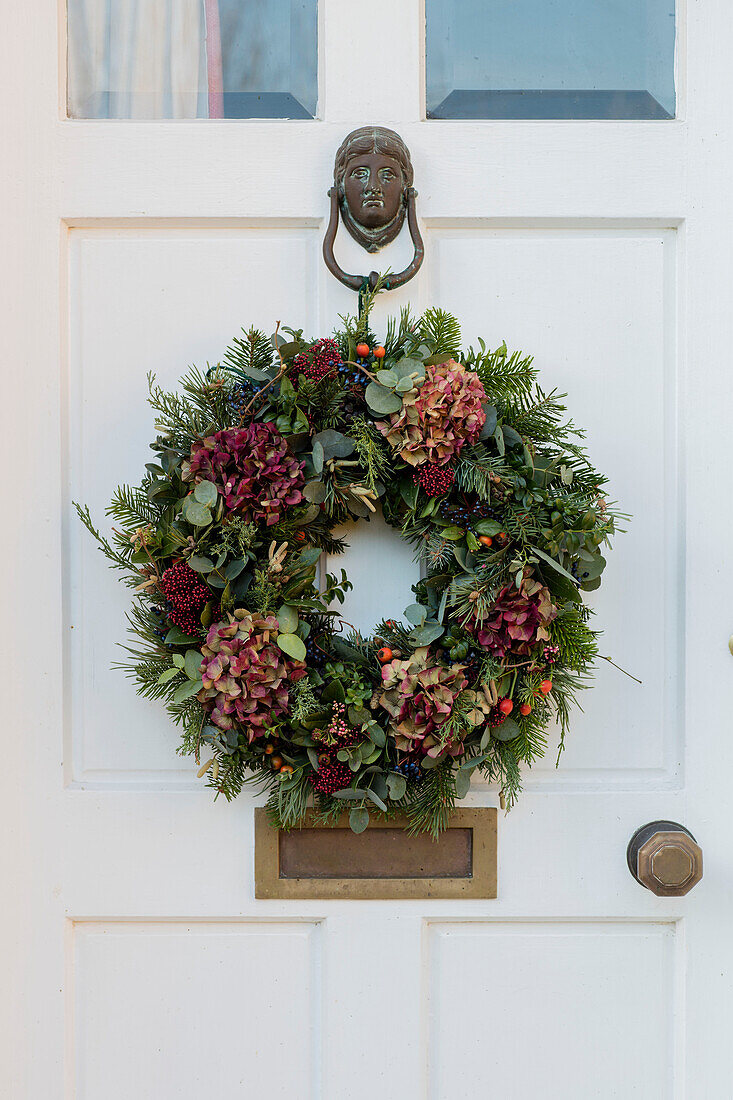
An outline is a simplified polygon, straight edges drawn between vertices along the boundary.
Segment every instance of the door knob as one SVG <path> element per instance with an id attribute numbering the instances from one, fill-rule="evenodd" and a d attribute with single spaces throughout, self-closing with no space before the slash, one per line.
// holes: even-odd
<path id="1" fill-rule="evenodd" d="M 642 885 L 658 896 L 684 896 L 702 879 L 703 869 L 702 852 L 691 832 L 683 826 L 672 821 L 658 820 L 642 826 L 634 833 L 627 847 L 627 862 L 633 877 Z"/>

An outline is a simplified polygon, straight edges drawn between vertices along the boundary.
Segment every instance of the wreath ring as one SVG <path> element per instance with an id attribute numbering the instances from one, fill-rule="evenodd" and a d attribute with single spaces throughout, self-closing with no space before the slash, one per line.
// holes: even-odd
<path id="1" fill-rule="evenodd" d="M 120 486 L 107 510 L 114 526 L 108 538 L 96 529 L 88 508 L 75 505 L 82 521 L 136 594 L 129 619 L 132 659 L 121 665 L 145 698 L 162 700 L 182 733 L 179 752 L 208 757 L 197 773 L 229 800 L 249 781 L 267 790 L 269 816 L 279 828 L 298 826 L 312 803 L 323 823 L 334 824 L 347 804 L 353 831 L 366 829 L 371 814 L 406 813 L 412 830 L 439 834 L 477 771 L 498 784 L 503 804 L 512 805 L 520 789 L 522 767 L 544 755 L 551 720 L 559 722 L 562 750 L 572 704 L 599 651 L 583 594 L 600 586 L 606 546 L 621 516 L 604 497 L 606 478 L 593 468 L 558 393 L 541 390 L 531 358 L 484 344 L 462 351 L 459 323 L 440 308 L 391 320 L 381 346 L 369 324 L 377 287 L 363 295 L 359 316 L 346 319 L 333 337 L 307 341 L 300 330 L 278 327 L 272 339 L 252 328 L 235 339 L 218 366 L 187 371 L 176 394 L 166 392 L 149 376 L 149 400 L 156 414 L 155 457 L 139 487 Z M 333 528 L 347 520 L 368 520 L 379 511 L 413 548 L 425 568 L 411 605 L 365 637 L 340 619 L 338 609 L 351 585 L 344 570 L 316 582 L 319 558 L 345 549 Z"/>

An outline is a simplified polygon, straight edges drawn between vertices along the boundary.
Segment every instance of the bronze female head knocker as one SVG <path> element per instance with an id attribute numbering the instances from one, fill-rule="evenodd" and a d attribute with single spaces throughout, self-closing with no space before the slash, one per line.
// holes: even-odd
<path id="1" fill-rule="evenodd" d="M 329 192 L 331 203 L 330 221 L 323 243 L 324 260 L 332 274 L 351 289 L 360 290 L 366 283 L 374 287 L 380 275 L 373 270 L 368 276 L 351 275 L 344 272 L 335 260 L 333 249 L 340 216 L 352 237 L 369 252 L 375 252 L 396 238 L 406 217 L 414 248 L 414 259 L 402 272 L 388 277 L 384 284 L 385 289 L 393 289 L 405 283 L 417 273 L 424 259 L 424 248 L 417 221 L 415 202 L 417 193 L 413 187 L 413 169 L 409 151 L 398 133 L 384 127 L 370 126 L 356 129 L 344 139 L 336 154 L 334 169 L 334 185 Z"/>

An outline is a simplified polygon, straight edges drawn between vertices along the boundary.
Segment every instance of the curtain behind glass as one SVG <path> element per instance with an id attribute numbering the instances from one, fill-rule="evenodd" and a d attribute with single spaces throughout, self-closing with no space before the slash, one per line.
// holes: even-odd
<path id="1" fill-rule="evenodd" d="M 68 0 L 68 63 L 69 79 L 68 112 L 70 117 L 145 119 L 208 117 L 208 101 L 204 7 L 202 0 Z"/>

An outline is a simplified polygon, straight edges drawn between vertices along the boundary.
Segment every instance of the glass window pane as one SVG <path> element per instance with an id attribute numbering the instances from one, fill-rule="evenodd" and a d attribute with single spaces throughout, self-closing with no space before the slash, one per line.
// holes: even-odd
<path id="1" fill-rule="evenodd" d="M 667 119 L 675 116 L 674 54 L 675 40 L 675 0 L 426 0 L 427 34 L 427 113 L 430 118 L 457 119 L 501 118 L 506 119 Z"/>
<path id="2" fill-rule="evenodd" d="M 169 118 L 314 118 L 317 104 L 317 0 L 68 0 L 68 115 L 74 118 L 160 119 Z"/>

